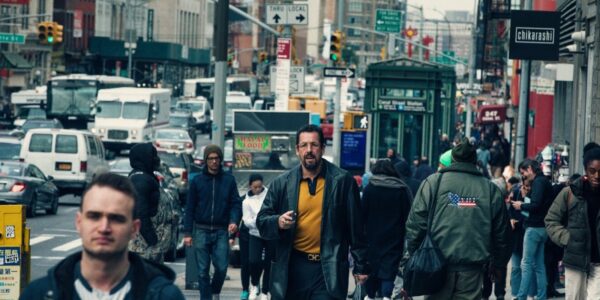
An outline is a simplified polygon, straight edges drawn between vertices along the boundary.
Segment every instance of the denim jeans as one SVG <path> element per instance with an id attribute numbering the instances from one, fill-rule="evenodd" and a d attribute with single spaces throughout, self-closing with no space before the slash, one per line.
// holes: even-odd
<path id="1" fill-rule="evenodd" d="M 522 256 L 518 253 L 513 253 L 511 257 L 511 271 L 510 278 L 511 294 L 513 298 L 516 298 L 518 294 L 521 282 L 521 274 L 522 276 L 521 264 Z M 528 294 L 530 297 L 534 297 L 536 293 L 536 280 L 534 279 L 531 284 L 529 290 Z M 533 274 L 533 275 L 535 279 L 535 274 Z"/>
<path id="2" fill-rule="evenodd" d="M 211 300 L 213 294 L 220 294 L 226 275 L 229 259 L 228 231 L 224 229 L 218 230 L 205 230 L 195 228 L 193 238 L 193 244 L 195 251 L 197 264 L 198 268 L 199 286 L 200 295 L 202 300 Z M 209 272 L 211 260 L 214 268 L 212 283 Z"/>
<path id="3" fill-rule="evenodd" d="M 526 300 L 529 289 L 535 279 L 536 280 L 537 286 L 536 300 L 546 300 L 546 276 L 544 258 L 544 247 L 548 236 L 544 227 L 530 227 L 525 230 L 523 249 L 523 258 L 521 264 L 522 273 L 520 286 L 518 296 L 518 300 Z"/>

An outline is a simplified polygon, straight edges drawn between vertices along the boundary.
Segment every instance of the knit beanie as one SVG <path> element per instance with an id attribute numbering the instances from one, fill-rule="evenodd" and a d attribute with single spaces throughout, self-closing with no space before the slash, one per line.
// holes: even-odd
<path id="1" fill-rule="evenodd" d="M 445 167 L 451 166 L 450 165 L 452 161 L 452 150 L 447 150 L 447 151 L 443 153 L 440 157 L 439 162 Z"/>
<path id="2" fill-rule="evenodd" d="M 463 138 L 458 145 L 453 148 L 451 154 L 453 161 L 460 162 L 472 163 L 476 163 L 477 159 L 476 151 L 476 147 L 472 144 L 470 142 L 467 138 Z"/>
<path id="3" fill-rule="evenodd" d="M 208 156 L 212 153 L 216 153 L 221 161 L 223 160 L 223 153 L 221 149 L 218 145 L 212 144 L 210 144 L 206 146 L 204 150 L 204 160 L 206 161 L 208 160 Z"/>

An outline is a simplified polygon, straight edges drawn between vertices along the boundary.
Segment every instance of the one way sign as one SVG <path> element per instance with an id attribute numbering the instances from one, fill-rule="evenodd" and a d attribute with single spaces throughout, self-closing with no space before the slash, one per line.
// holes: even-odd
<path id="1" fill-rule="evenodd" d="M 348 78 L 354 78 L 355 76 L 355 69 L 349 68 L 330 68 L 326 67 L 325 69 L 324 67 L 324 77 L 329 77 Z"/>
<path id="2" fill-rule="evenodd" d="M 270 25 L 308 25 L 308 4 L 292 4 L 290 5 L 267 5 L 266 18 L 266 23 Z"/>

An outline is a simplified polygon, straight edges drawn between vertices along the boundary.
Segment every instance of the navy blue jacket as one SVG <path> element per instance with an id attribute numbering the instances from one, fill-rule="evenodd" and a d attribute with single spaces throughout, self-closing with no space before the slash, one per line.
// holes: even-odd
<path id="1" fill-rule="evenodd" d="M 241 198 L 238 191 L 235 179 L 232 175 L 221 170 L 215 175 L 209 174 L 205 166 L 202 172 L 193 178 L 189 186 L 188 197 L 186 205 L 184 224 L 184 234 L 188 236 L 192 234 L 194 223 L 201 225 L 207 228 L 227 228 L 229 224 L 239 224 L 241 217 Z"/>

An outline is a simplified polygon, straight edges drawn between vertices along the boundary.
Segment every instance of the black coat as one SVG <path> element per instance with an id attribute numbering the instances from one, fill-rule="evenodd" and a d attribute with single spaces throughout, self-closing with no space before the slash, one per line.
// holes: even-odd
<path id="1" fill-rule="evenodd" d="M 130 174 L 130 179 L 135 189 L 136 195 L 136 216 L 140 219 L 141 223 L 140 233 L 148 245 L 152 246 L 158 243 L 156 231 L 150 218 L 157 214 L 158 209 L 158 205 L 160 197 L 160 188 L 159 183 L 153 172 L 155 166 L 158 166 L 159 158 L 156 150 L 151 143 L 135 145 L 131 150 L 129 156 L 130 164 L 133 169 Z"/>
<path id="2" fill-rule="evenodd" d="M 184 299 L 184 297 L 179 289 L 174 283 L 176 275 L 169 267 L 143 259 L 137 254 L 130 252 L 129 254 L 130 268 L 132 268 L 131 285 L 131 299 L 171 299 L 175 300 Z M 24 300 L 51 300 L 55 299 L 68 300 L 73 299 L 76 295 L 74 286 L 75 276 L 74 270 L 76 263 L 81 260 L 81 251 L 66 258 L 54 267 L 48 270 L 48 275 L 31 282 L 27 287 L 19 299 Z"/>
<path id="3" fill-rule="evenodd" d="M 363 191 L 362 202 L 363 211 L 366 217 L 366 227 L 368 246 L 368 260 L 373 272 L 369 275 L 382 279 L 394 279 L 396 275 L 401 257 L 404 249 L 404 242 L 406 230 L 405 226 L 410 209 L 412 200 L 412 194 L 408 186 L 398 178 L 390 177 L 384 177 L 380 175 L 374 175 L 370 180 L 368 184 Z"/>
<path id="4" fill-rule="evenodd" d="M 323 197 L 320 255 L 322 268 L 325 281 L 330 296 L 339 299 L 345 299 L 347 295 L 349 267 L 348 258 L 349 246 L 354 260 L 353 273 L 358 274 L 369 274 L 366 254 L 367 248 L 365 238 L 363 216 L 360 211 L 360 198 L 356 182 L 349 173 L 324 160 L 323 165 L 325 176 L 325 189 Z M 297 211 L 299 190 L 301 175 L 301 167 L 297 166 L 275 179 L 270 186 L 262 207 L 257 217 L 257 224 L 261 237 L 268 240 L 274 240 L 276 254 L 271 269 L 271 296 L 273 300 L 285 299 L 288 283 L 289 265 L 289 258 L 293 248 L 296 229 L 295 225 L 287 230 L 280 230 L 278 226 L 278 219 L 281 214 L 291 210 Z"/>

